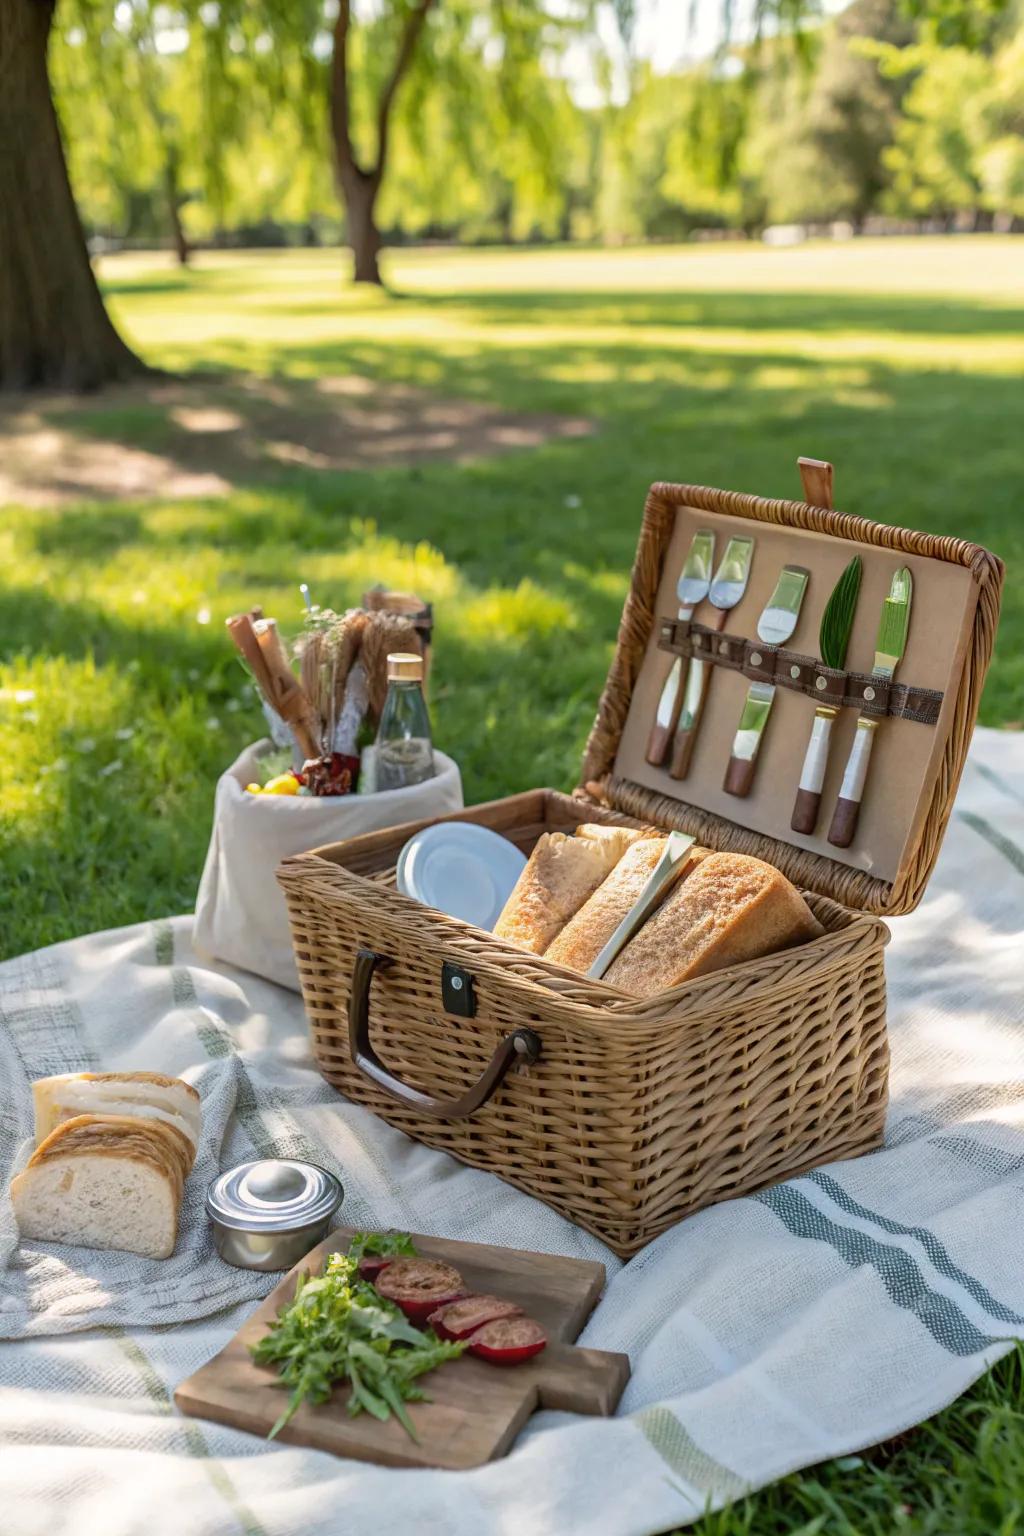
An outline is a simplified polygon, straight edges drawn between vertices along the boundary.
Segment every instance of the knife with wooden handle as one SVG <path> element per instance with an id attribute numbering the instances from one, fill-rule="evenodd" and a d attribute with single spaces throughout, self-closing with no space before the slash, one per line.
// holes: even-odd
<path id="1" fill-rule="evenodd" d="M 708 663 L 693 657 L 688 671 L 682 707 L 676 730 L 670 772 L 674 779 L 683 779 L 688 771 L 707 694 L 712 667 Z M 724 628 L 729 612 L 737 606 L 746 591 L 754 548 L 754 539 L 747 537 L 735 537 L 730 539 L 710 587 L 709 601 L 717 611 L 712 627 L 718 630 Z"/>
<path id="2" fill-rule="evenodd" d="M 878 719 L 862 713 L 859 718 L 828 835 L 829 844 L 846 849 L 852 844 L 855 835 Z M 883 603 L 878 632 L 872 676 L 891 681 L 905 651 L 913 592 L 912 574 L 907 567 L 901 567 L 892 576 L 889 594 Z"/>
<path id="3" fill-rule="evenodd" d="M 702 529 L 695 532 L 677 587 L 679 620 L 690 620 L 698 604 L 708 596 L 714 559 L 715 535 L 713 531 Z M 663 764 L 678 721 L 684 693 L 684 658 L 676 656 L 662 689 L 646 752 L 646 761 L 656 767 Z"/>
<path id="4" fill-rule="evenodd" d="M 764 731 L 775 699 L 776 684 L 755 680 L 750 683 L 734 741 L 723 785 L 726 792 L 739 797 L 746 797 L 751 790 Z M 795 632 L 810 575 L 806 568 L 788 564 L 782 570 L 774 590 L 758 621 L 757 632 L 760 641 L 767 646 L 782 646 Z M 755 649 L 750 656 L 751 662 L 760 665 L 761 658 Z"/>
<path id="5" fill-rule="evenodd" d="M 816 709 L 799 781 L 791 819 L 791 830 L 812 836 L 816 828 L 820 810 L 821 794 L 828 762 L 833 724 L 839 711 L 830 705 L 820 705 Z M 822 662 L 832 670 L 843 671 L 862 577 L 862 560 L 856 555 L 844 569 L 823 611 L 819 634 L 819 647 Z"/>

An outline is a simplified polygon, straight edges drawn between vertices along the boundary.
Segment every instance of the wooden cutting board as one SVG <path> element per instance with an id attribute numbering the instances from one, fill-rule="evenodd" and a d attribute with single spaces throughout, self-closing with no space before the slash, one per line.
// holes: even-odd
<path id="1" fill-rule="evenodd" d="M 467 1354 L 422 1378 L 422 1384 L 432 1401 L 407 1405 L 419 1439 L 414 1443 L 394 1417 L 383 1423 L 364 1413 L 353 1419 L 346 1414 L 348 1387 L 340 1387 L 329 1402 L 317 1408 L 303 1404 L 277 1438 L 347 1457 L 393 1466 L 469 1468 L 504 1455 L 534 1409 L 543 1408 L 598 1415 L 614 1413 L 630 1373 L 628 1356 L 574 1347 L 573 1343 L 600 1297 L 607 1276 L 601 1263 L 413 1235 L 419 1254 L 451 1263 L 461 1272 L 468 1291 L 495 1294 L 515 1301 L 544 1327 L 550 1343 L 539 1356 L 514 1367 L 496 1367 Z M 339 1228 L 286 1276 L 221 1353 L 177 1388 L 174 1401 L 182 1411 L 266 1437 L 287 1400 L 274 1369 L 254 1364 L 247 1347 L 260 1339 L 280 1308 L 292 1299 L 299 1271 L 319 1272 L 329 1252 L 347 1250 L 353 1229 Z"/>

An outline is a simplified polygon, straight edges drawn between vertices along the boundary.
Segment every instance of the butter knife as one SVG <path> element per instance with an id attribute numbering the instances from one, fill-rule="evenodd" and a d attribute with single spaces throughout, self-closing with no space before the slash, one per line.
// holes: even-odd
<path id="1" fill-rule="evenodd" d="M 827 767 L 832 727 L 839 711 L 831 705 L 819 705 L 815 710 L 811 733 L 805 755 L 791 819 L 792 830 L 809 836 L 815 832 L 819 815 L 822 788 Z M 836 671 L 843 669 L 857 604 L 862 573 L 862 560 L 856 555 L 844 569 L 823 611 L 819 635 L 819 650 L 823 664 Z"/>
<path id="2" fill-rule="evenodd" d="M 601 980 L 626 944 L 640 928 L 663 898 L 672 884 L 682 872 L 688 855 L 695 841 L 693 836 L 675 831 L 668 836 L 666 848 L 633 906 L 622 920 L 596 958 L 587 973 L 589 979 Z"/>
<path id="3" fill-rule="evenodd" d="M 710 682 L 711 664 L 693 657 L 688 670 L 682 706 L 676 730 L 670 773 L 674 779 L 683 779 L 688 771 Z M 713 627 L 719 631 L 724 627 L 729 612 L 738 605 L 746 591 L 754 548 L 754 540 L 749 537 L 734 537 L 729 540 L 721 562 L 711 583 L 707 599 L 716 611 Z"/>
<path id="4" fill-rule="evenodd" d="M 715 533 L 702 528 L 694 534 L 677 587 L 679 620 L 690 620 L 698 604 L 707 597 L 711 581 L 715 544 Z M 683 696 L 684 658 L 676 656 L 662 690 L 648 744 L 646 758 L 651 765 L 661 766 L 664 762 L 678 719 Z"/>
<path id="5" fill-rule="evenodd" d="M 776 685 L 755 680 L 750 684 L 733 745 L 723 785 L 725 792 L 741 797 L 748 795 L 752 786 L 763 734 L 774 702 Z M 793 565 L 783 567 L 774 591 L 760 617 L 757 626 L 758 638 L 766 645 L 778 646 L 785 643 L 795 631 L 810 575 L 806 568 Z M 755 650 L 750 659 L 758 658 Z"/>
<path id="6" fill-rule="evenodd" d="M 851 845 L 856 831 L 860 807 L 878 720 L 862 713 L 858 718 L 853 741 L 828 835 L 828 843 L 845 849 Z M 872 676 L 891 680 L 905 651 L 913 592 L 912 574 L 908 568 L 902 566 L 892 576 L 889 594 L 883 603 L 877 636 Z"/>

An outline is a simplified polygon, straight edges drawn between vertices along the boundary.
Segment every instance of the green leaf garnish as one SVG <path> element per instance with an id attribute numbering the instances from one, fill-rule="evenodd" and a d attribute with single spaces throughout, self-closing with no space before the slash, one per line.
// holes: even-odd
<path id="1" fill-rule="evenodd" d="M 463 1352 L 465 1344 L 442 1341 L 414 1327 L 402 1312 L 358 1276 L 358 1259 L 369 1252 L 390 1255 L 415 1253 L 407 1233 L 357 1233 L 347 1254 L 331 1253 L 320 1276 L 299 1275 L 292 1300 L 282 1308 L 264 1336 L 250 1350 L 257 1364 L 277 1367 L 281 1386 L 290 1390 L 289 1402 L 267 1436 L 274 1439 L 304 1401 L 316 1406 L 326 1402 L 338 1384 L 347 1380 L 352 1387 L 347 1412 L 354 1417 L 364 1411 L 383 1421 L 394 1414 L 411 1438 L 417 1438 L 404 1404 L 425 1397 L 415 1380 Z"/>

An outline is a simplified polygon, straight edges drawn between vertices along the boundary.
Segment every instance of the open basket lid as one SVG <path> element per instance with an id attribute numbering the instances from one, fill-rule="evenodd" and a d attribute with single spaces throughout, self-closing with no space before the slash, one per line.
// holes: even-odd
<path id="1" fill-rule="evenodd" d="M 657 483 L 650 487 L 614 658 L 582 763 L 581 792 L 632 816 L 692 833 L 704 846 L 761 857 L 801 887 L 865 912 L 896 915 L 918 905 L 935 864 L 965 762 L 998 623 L 1004 569 L 1000 559 L 975 543 L 893 527 L 831 510 L 831 465 L 801 459 L 805 502 L 777 500 L 693 485 Z M 691 653 L 703 658 L 709 682 L 690 761 L 683 778 L 649 761 L 650 734 L 675 653 L 685 670 Z M 677 585 L 697 530 L 714 533 L 716 566 L 732 536 L 754 539 L 747 589 L 735 607 L 723 614 L 704 601 L 684 622 Z M 837 705 L 815 832 L 807 835 L 792 831 L 791 818 L 820 694 Z M 749 792 L 741 798 L 723 788 L 733 743 L 750 685 L 767 677 L 776 685 Z M 862 581 L 842 673 L 819 664 L 819 628 L 823 611 L 842 572 L 855 554 L 862 560 Z M 893 684 L 874 688 L 872 674 L 880 615 L 895 571 L 906 567 L 914 583 L 908 629 Z M 830 824 L 862 713 L 879 721 L 870 736 L 870 763 L 853 840 L 845 849 L 829 842 Z M 810 573 L 795 631 L 779 650 L 758 640 L 758 622 L 787 564 Z"/>

